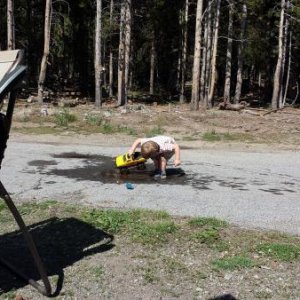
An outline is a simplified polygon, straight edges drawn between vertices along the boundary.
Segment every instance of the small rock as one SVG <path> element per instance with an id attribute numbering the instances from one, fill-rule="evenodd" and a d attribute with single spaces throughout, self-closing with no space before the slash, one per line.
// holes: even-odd
<path id="1" fill-rule="evenodd" d="M 225 273 L 224 279 L 226 280 L 230 280 L 232 278 L 232 274 L 228 273 L 226 275 Z"/>

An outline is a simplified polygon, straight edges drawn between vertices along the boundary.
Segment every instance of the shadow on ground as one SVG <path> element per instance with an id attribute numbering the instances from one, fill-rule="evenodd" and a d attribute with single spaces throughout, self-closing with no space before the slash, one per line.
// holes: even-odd
<path id="1" fill-rule="evenodd" d="M 166 167 L 167 179 L 157 181 L 153 179 L 154 171 L 154 167 L 152 163 L 148 162 L 146 170 L 139 170 L 136 168 L 129 169 L 128 173 L 121 173 L 114 165 L 114 158 L 102 155 L 92 155 L 73 152 L 67 152 L 53 155 L 54 160 L 33 160 L 27 164 L 33 169 L 27 172 L 38 172 L 44 175 L 54 175 L 55 178 L 64 177 L 78 181 L 95 181 L 103 183 L 118 184 L 129 182 L 136 184 L 156 184 L 158 183 L 166 185 L 187 185 L 199 190 L 212 190 L 211 184 L 215 182 L 221 186 L 239 190 L 248 191 L 245 187 L 245 183 L 237 178 L 231 180 L 227 179 L 225 180 L 219 179 L 215 176 L 204 174 L 200 172 L 195 173 L 189 172 L 187 175 L 182 168 Z M 68 161 L 68 166 L 72 165 L 72 167 L 66 167 L 62 163 Z M 57 181 L 50 181 L 46 184 L 55 184 Z"/>
<path id="2" fill-rule="evenodd" d="M 45 221 L 31 225 L 28 228 L 37 246 L 38 250 L 47 270 L 47 276 L 58 275 L 57 285 L 53 287 L 53 296 L 58 295 L 62 288 L 64 279 L 64 268 L 69 266 L 88 256 L 110 250 L 113 246 L 113 236 L 109 235 L 103 231 L 96 228 L 86 223 L 74 218 L 58 219 L 60 218 L 52 218 Z M 20 230 L 0 236 L 0 255 L 14 265 L 21 271 L 35 280 L 41 279 L 36 270 Z M 27 285 L 27 283 L 21 280 L 1 265 L 0 266 L 0 295 L 9 291 L 18 289 Z"/>
<path id="3" fill-rule="evenodd" d="M 260 187 L 259 190 L 267 193 L 271 193 L 275 195 L 282 195 L 286 193 L 296 193 L 295 189 L 290 188 L 293 186 L 288 182 L 284 182 L 280 188 L 263 188 L 267 185 L 264 179 L 259 179 L 248 182 L 245 178 L 233 177 L 228 177 L 222 178 L 216 168 L 221 165 L 209 165 L 214 172 L 209 174 L 201 172 L 201 164 L 188 163 L 192 165 L 199 167 L 199 172 L 186 172 L 181 168 L 167 167 L 167 179 L 158 181 L 154 180 L 153 175 L 154 167 L 150 159 L 146 166 L 146 170 L 139 170 L 135 168 L 130 169 L 126 174 L 122 173 L 115 167 L 115 163 L 112 157 L 101 155 L 93 155 L 74 152 L 64 152 L 66 153 L 53 154 L 51 160 L 34 160 L 28 163 L 29 168 L 26 172 L 35 174 L 38 172 L 43 175 L 51 175 L 55 178 L 63 177 L 79 181 L 91 181 L 106 184 L 121 184 L 129 182 L 136 184 L 157 184 L 190 186 L 198 190 L 213 190 L 215 184 L 223 188 L 237 190 L 245 192 L 249 191 L 251 185 L 255 188 Z M 47 184 L 56 184 L 60 179 L 55 179 L 44 182 Z M 267 174 L 259 174 L 261 175 L 270 176 Z"/>

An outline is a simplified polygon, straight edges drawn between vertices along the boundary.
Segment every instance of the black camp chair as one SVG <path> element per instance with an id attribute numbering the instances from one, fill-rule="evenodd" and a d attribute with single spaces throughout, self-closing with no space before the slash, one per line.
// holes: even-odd
<path id="1" fill-rule="evenodd" d="M 22 56 L 22 51 L 18 50 L 12 50 L 10 51 L 0 51 L 0 108 L 3 103 L 5 97 L 7 97 L 7 108 L 5 113 L 1 113 L 1 108 L 0 111 L 0 170 L 9 135 L 16 98 L 16 91 L 24 76 L 27 68 L 21 64 Z M 41 293 L 47 296 L 51 295 L 51 287 L 44 267 L 33 240 L 21 216 L 1 181 L 0 182 L 0 196 L 5 202 L 16 221 L 25 239 L 36 267 L 43 283 L 43 286 L 25 274 L 22 273 L 6 259 L 0 256 L 0 263 L 2 264 L 25 280 L 34 287 Z"/>

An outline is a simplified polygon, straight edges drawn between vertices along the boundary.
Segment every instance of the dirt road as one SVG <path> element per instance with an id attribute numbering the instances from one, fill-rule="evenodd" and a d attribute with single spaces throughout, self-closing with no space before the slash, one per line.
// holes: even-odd
<path id="1" fill-rule="evenodd" d="M 122 175 L 114 168 L 113 157 L 126 151 L 129 145 L 125 144 L 121 147 L 112 147 L 96 145 L 90 145 L 30 142 L 21 142 L 11 139 L 2 165 L 1 180 L 16 201 L 52 199 L 73 203 L 113 208 L 143 208 L 165 210 L 175 215 L 190 216 L 214 216 L 245 227 L 270 229 L 300 235 L 300 151 L 256 151 L 255 149 L 246 151 L 217 150 L 182 147 L 182 168 L 174 168 L 169 165 L 167 181 L 162 182 L 156 182 L 151 175 L 152 166 L 150 162 L 146 171 L 133 171 L 128 175 Z M 125 187 L 127 182 L 133 183 L 134 189 L 130 190 Z"/>

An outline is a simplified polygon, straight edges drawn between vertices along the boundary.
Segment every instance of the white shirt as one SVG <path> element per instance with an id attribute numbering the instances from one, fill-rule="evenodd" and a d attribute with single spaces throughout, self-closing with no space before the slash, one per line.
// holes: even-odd
<path id="1" fill-rule="evenodd" d="M 165 152 L 174 151 L 174 144 L 176 143 L 174 139 L 174 138 L 167 136 L 154 136 L 156 137 L 146 138 L 142 138 L 141 140 L 141 144 L 142 146 L 145 142 L 152 141 L 158 144 L 160 148 L 160 152 Z"/>

